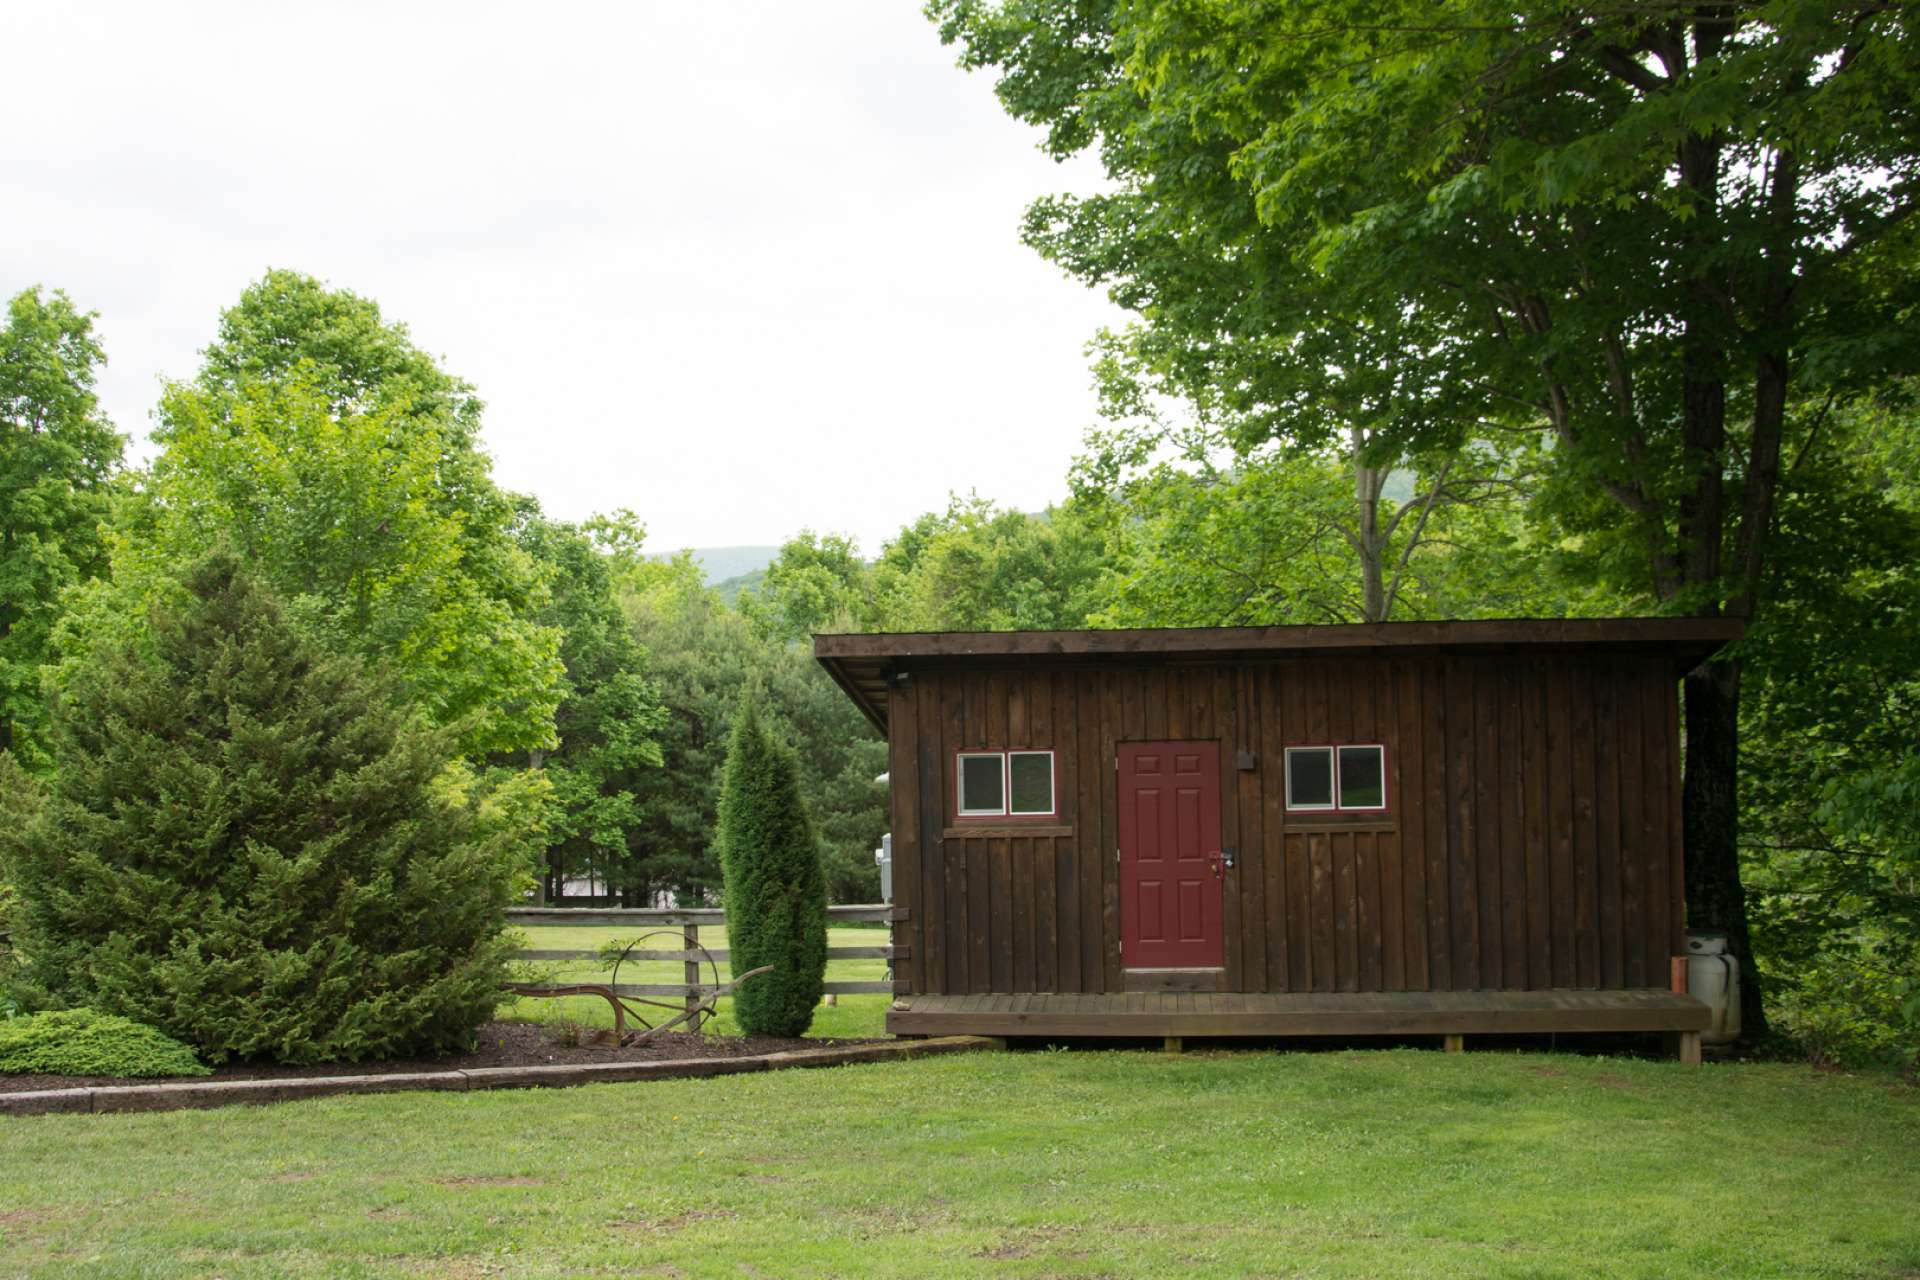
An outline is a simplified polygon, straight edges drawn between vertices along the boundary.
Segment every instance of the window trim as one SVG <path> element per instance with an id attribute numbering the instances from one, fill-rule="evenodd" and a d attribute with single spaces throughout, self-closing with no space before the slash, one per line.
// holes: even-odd
<path id="1" fill-rule="evenodd" d="M 954 751 L 953 782 L 953 815 L 957 823 L 981 821 L 1017 822 L 1054 820 L 1059 816 L 1057 753 L 1053 748 L 1016 747 L 1001 749 L 958 749 Z M 1017 755 L 1042 755 L 1048 758 L 1050 809 L 1043 811 L 1013 811 L 1012 803 L 1011 759 Z M 964 809 L 963 760 L 970 758 L 998 757 L 1000 761 L 1002 788 L 1002 805 L 996 809 Z"/>
<path id="2" fill-rule="evenodd" d="M 1389 757 L 1387 744 L 1377 741 L 1289 743 L 1283 750 L 1283 803 L 1286 812 L 1308 814 L 1374 814 L 1388 812 L 1391 803 Z M 1340 768 L 1340 752 L 1344 749 L 1367 749 L 1378 751 L 1381 774 L 1381 802 L 1376 805 L 1348 805 L 1343 802 Z M 1291 791 L 1291 756 L 1298 751 L 1325 751 L 1330 753 L 1333 802 L 1327 805 L 1294 803 Z"/>
<path id="3" fill-rule="evenodd" d="M 1058 816 L 1058 794 L 1057 763 L 1053 749 L 1029 748 L 1010 748 L 1005 753 L 1007 817 L 1025 819 L 1051 818 Z M 1012 808 L 1013 792 L 1011 770 L 1012 760 L 1015 755 L 1046 756 L 1049 780 L 1049 806 L 1047 810 L 1016 811 Z"/>
<path id="4" fill-rule="evenodd" d="M 1285 808 L 1287 812 L 1319 813 L 1336 812 L 1338 808 L 1337 746 L 1333 744 L 1293 744 L 1285 747 L 1283 754 L 1283 780 Z M 1328 752 L 1330 772 L 1329 780 L 1330 800 L 1327 804 L 1295 803 L 1292 792 L 1291 758 L 1297 753 L 1310 752 Z"/>
<path id="5" fill-rule="evenodd" d="M 957 818 L 982 818 L 1003 817 L 1007 815 L 1010 797 L 1007 790 L 1007 769 L 1004 752 L 960 750 L 955 752 L 955 813 Z M 965 807 L 964 765 L 968 759 L 999 758 L 1002 789 L 1001 801 L 998 808 L 986 809 L 969 809 Z"/>

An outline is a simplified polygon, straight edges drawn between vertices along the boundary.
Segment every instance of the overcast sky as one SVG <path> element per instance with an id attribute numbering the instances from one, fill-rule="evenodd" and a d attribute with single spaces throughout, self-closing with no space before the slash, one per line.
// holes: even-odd
<path id="1" fill-rule="evenodd" d="M 1094 404 L 1082 345 L 1118 312 L 1018 244 L 1020 211 L 1039 192 L 1092 187 L 1092 169 L 1057 167 L 1036 149 L 1037 133 L 1003 116 L 986 77 L 961 72 L 914 0 L 606 5 L 276 5 L 11 5 L 0 11 L 9 93 L 0 120 L 8 193 L 0 205 L 0 290 L 56 286 L 93 311 L 110 360 L 100 395 L 140 457 L 160 378 L 191 376 L 221 309 L 269 267 L 292 267 L 372 298 L 488 401 L 485 434 L 500 481 L 570 518 L 626 505 L 642 515 L 654 548 L 778 542 L 803 527 L 854 533 L 871 553 L 906 520 L 971 489 L 1027 510 L 1055 499 Z"/>

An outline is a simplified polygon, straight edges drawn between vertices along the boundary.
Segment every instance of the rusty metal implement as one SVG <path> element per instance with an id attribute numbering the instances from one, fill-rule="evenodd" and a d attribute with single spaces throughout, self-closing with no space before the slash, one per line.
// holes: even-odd
<path id="1" fill-rule="evenodd" d="M 702 1021 L 717 1014 L 717 1002 L 747 980 L 771 971 L 774 966 L 760 966 L 722 983 L 716 961 L 706 947 L 684 938 L 679 931 L 658 930 L 641 935 L 625 945 L 616 956 L 608 982 L 567 984 L 505 983 L 504 987 L 525 997 L 548 998 L 583 995 L 605 998 L 613 1012 L 615 1042 L 623 1047 L 643 1043 L 655 1035 L 691 1021 L 690 1030 L 697 1031 Z M 643 960 L 668 958 L 660 953 L 671 951 L 671 957 L 685 964 L 690 982 L 621 988 L 619 983 L 620 967 L 629 959 Z M 657 938 L 673 939 L 674 947 L 649 948 L 646 944 Z M 712 981 L 706 982 L 696 980 L 702 965 Z M 673 1001 L 656 997 L 671 993 L 679 998 Z M 675 1016 L 660 1020 L 667 1011 Z"/>

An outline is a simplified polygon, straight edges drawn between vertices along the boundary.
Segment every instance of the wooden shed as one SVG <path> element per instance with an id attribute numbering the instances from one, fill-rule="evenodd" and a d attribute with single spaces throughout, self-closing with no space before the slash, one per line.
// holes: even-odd
<path id="1" fill-rule="evenodd" d="M 890 741 L 896 996 L 886 1019 L 891 1033 L 1066 1037 L 1368 1035 L 1516 1033 L 1623 1031 L 1674 1032 L 1682 1055 L 1695 1055 L 1707 1008 L 1673 987 L 1673 958 L 1684 952 L 1678 678 L 1740 633 L 1740 623 L 1706 619 L 1620 619 L 1018 633 L 818 635 L 815 656 Z"/>

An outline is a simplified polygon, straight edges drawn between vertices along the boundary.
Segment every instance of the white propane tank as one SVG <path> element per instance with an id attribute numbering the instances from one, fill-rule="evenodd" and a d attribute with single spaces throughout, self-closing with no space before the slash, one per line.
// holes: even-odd
<path id="1" fill-rule="evenodd" d="M 1713 1019 L 1700 1038 L 1706 1044 L 1727 1044 L 1738 1040 L 1741 1029 L 1740 977 L 1737 959 L 1726 953 L 1726 936 L 1722 931 L 1689 931 L 1687 939 L 1687 969 L 1688 993 L 1708 1005 Z"/>

